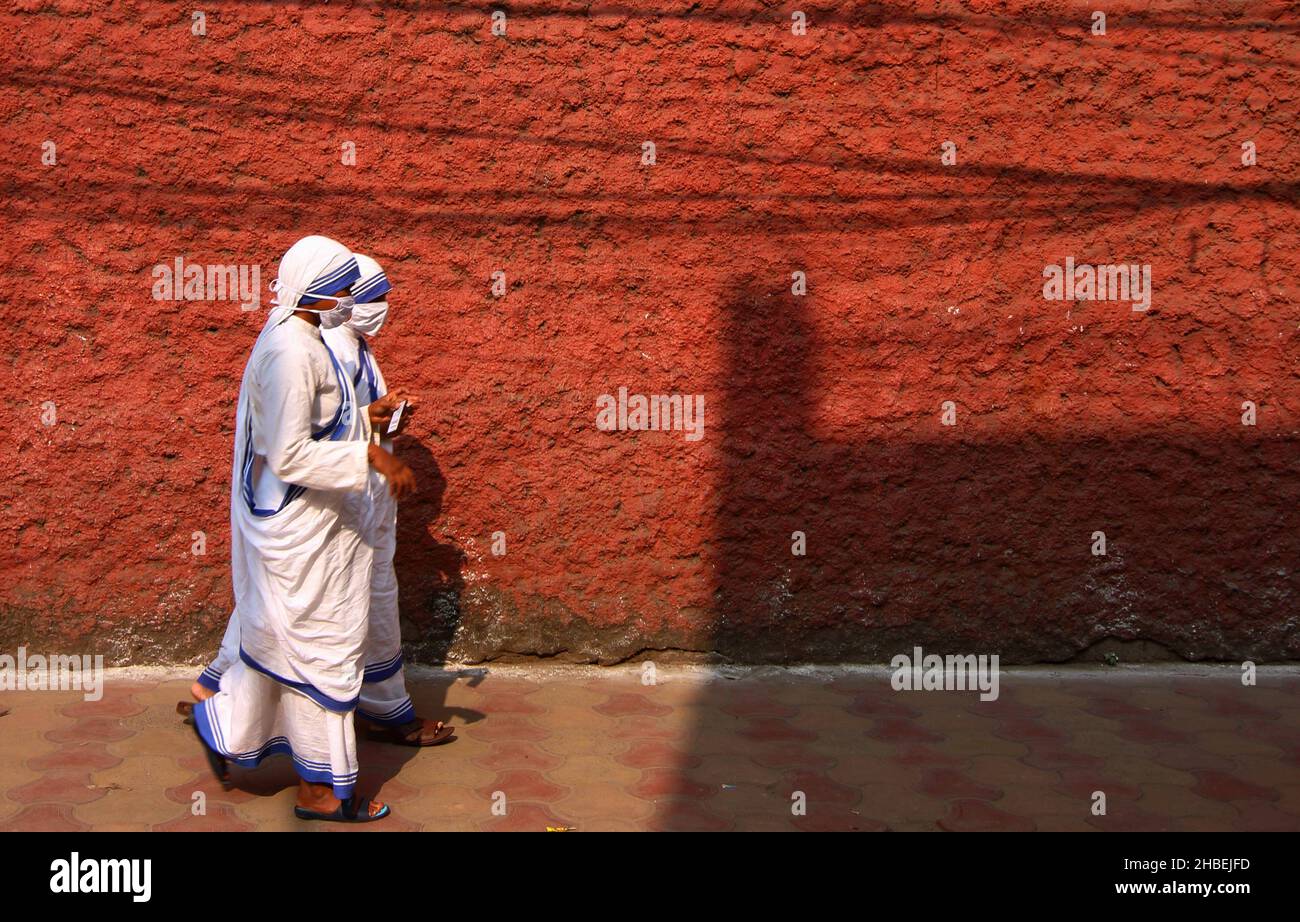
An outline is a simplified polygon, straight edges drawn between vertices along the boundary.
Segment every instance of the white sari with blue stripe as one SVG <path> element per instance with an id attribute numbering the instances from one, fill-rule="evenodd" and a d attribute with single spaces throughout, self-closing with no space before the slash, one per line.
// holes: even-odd
<path id="1" fill-rule="evenodd" d="M 195 708 L 196 722 L 207 743 L 240 765 L 251 766 L 273 753 L 290 754 L 300 775 L 310 781 L 332 784 L 338 798 L 350 797 L 358 769 L 352 714 L 360 695 L 373 552 L 362 538 L 354 512 L 369 483 L 368 447 L 371 435 L 366 415 L 357 404 L 352 384 L 314 326 L 292 315 L 263 331 L 245 369 L 237 418 L 232 490 L 232 574 L 238 618 L 239 661 L 222 674 L 217 695 Z"/>
<path id="2" fill-rule="evenodd" d="M 371 580 L 369 624 L 358 713 L 368 721 L 383 726 L 401 726 L 415 719 L 416 714 L 405 684 L 400 622 L 399 589 L 395 568 L 397 504 L 389 493 L 387 479 L 372 469 L 363 509 L 357 510 L 363 538 L 374 554 Z M 343 370 L 353 381 L 359 404 L 365 405 L 387 394 L 386 381 L 363 335 L 346 324 L 321 334 L 338 359 Z M 380 435 L 384 450 L 392 451 L 391 439 Z"/>

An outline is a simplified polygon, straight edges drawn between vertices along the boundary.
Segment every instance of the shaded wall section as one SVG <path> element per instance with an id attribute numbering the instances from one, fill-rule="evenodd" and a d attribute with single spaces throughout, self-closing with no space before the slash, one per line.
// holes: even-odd
<path id="1" fill-rule="evenodd" d="M 236 391 L 280 255 L 299 235 L 324 232 L 378 258 L 396 284 L 391 321 L 374 344 L 389 380 L 425 397 L 401 453 L 424 487 L 401 511 L 399 561 L 407 639 L 422 658 L 533 655 L 602 662 L 674 652 L 757 661 L 880 659 L 914 644 L 1032 661 L 1065 659 L 1105 638 L 1153 641 L 1184 657 L 1295 658 L 1300 381 L 1295 370 L 1300 19 L 1283 3 L 1121 5 L 1107 11 L 1107 35 L 1092 35 L 1090 10 L 1049 4 L 807 4 L 808 35 L 790 33 L 791 5 L 694 3 L 645 10 L 621 4 L 213 3 L 198 37 L 186 6 L 26 3 L 0 15 L 25 52 L 0 64 L 0 113 L 13 146 L 0 171 L 7 225 L 3 437 L 11 452 L 0 498 L 0 643 L 105 652 L 115 664 L 204 656 L 214 649 L 229 608 L 229 470 Z M 153 268 L 179 257 L 192 264 L 259 265 L 263 307 L 245 312 L 236 300 L 156 301 Z M 705 433 L 598 431 L 597 398 L 619 391 L 704 396 Z M 1150 265 L 1153 302 L 1043 300 L 1043 267 L 1065 261 Z M 507 10 L 507 35 L 490 34 L 491 8 Z M 806 533 L 807 556 L 791 554 L 793 531 Z M 1106 532 L 1107 555 L 1091 554 L 1094 531 Z M 1257 425 L 1242 426 L 1243 402 L 1257 406 Z M 792 294 L 792 272 L 806 274 L 807 294 Z"/>

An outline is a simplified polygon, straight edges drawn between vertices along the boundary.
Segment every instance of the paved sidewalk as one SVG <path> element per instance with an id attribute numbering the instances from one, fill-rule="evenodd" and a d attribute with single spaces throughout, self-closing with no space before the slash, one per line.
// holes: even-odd
<path id="1" fill-rule="evenodd" d="M 392 803 L 394 817 L 363 827 L 305 823 L 292 817 L 295 777 L 283 757 L 236 777 L 242 787 L 226 794 L 212 780 L 190 731 L 173 710 L 188 694 L 189 672 L 111 671 L 102 701 L 86 702 L 80 692 L 0 692 L 0 783 L 0 830 L 538 830 L 561 827 L 579 830 L 1300 830 L 1300 668 L 1261 668 L 1256 687 L 1243 687 L 1238 668 L 1188 666 L 1003 670 L 999 700 L 982 703 L 975 692 L 893 692 L 885 669 L 713 670 L 659 666 L 655 686 L 642 685 L 640 665 L 616 669 L 540 666 L 417 671 L 411 688 L 421 715 L 450 720 L 460 728 L 458 742 L 425 751 L 362 743 L 360 790 Z M 1091 813 L 1095 790 L 1106 794 L 1106 815 Z M 806 796 L 806 815 L 793 814 L 795 791 Z M 193 815 L 197 791 L 206 797 L 206 815 Z M 492 812 L 504 798 L 505 816 Z"/>

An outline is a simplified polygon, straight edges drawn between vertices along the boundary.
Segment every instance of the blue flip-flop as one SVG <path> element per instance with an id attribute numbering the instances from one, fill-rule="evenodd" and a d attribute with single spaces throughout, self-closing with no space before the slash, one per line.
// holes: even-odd
<path id="1" fill-rule="evenodd" d="M 353 796 L 347 800 L 341 801 L 339 807 L 329 813 L 323 813 L 295 805 L 294 812 L 299 819 L 351 823 L 363 823 L 377 821 L 390 815 L 391 809 L 386 803 L 380 812 L 372 817 L 369 813 L 370 799 Z"/>

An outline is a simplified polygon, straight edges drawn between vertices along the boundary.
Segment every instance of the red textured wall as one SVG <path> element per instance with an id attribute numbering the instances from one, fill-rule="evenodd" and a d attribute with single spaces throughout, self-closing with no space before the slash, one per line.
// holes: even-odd
<path id="1" fill-rule="evenodd" d="M 397 284 L 391 322 L 375 345 L 389 380 L 423 394 L 425 405 L 400 451 L 425 489 L 402 509 L 399 566 L 408 636 L 425 656 L 531 653 L 610 661 L 646 650 L 718 651 L 738 659 L 871 659 L 919 644 L 1026 660 L 1065 658 L 1106 637 L 1155 641 L 1189 657 L 1297 657 L 1300 380 L 1296 377 L 1300 16 L 1285 2 L 760 4 L 396 3 L 82 3 L 17 0 L 0 17 L 17 50 L 0 64 L 4 131 L 4 445 L 0 640 L 109 652 L 116 663 L 196 656 L 213 649 L 228 610 L 228 484 L 235 398 L 245 357 L 265 315 L 228 302 L 155 302 L 153 265 L 260 263 L 265 287 L 283 250 L 302 234 L 325 233 L 377 257 Z M 1153 306 L 1043 300 L 1043 266 L 1065 260 L 1150 264 Z M 705 436 L 598 431 L 595 399 L 618 390 L 705 395 Z M 508 10 L 506 37 L 490 34 L 491 8 Z M 790 10 L 808 12 L 808 35 L 791 35 Z M 1091 8 L 1105 7 L 1107 35 L 1090 34 Z M 207 12 L 207 36 L 191 35 L 192 9 Z M 807 532 L 808 556 L 791 555 L 792 531 Z M 1244 400 L 1258 404 L 1258 425 L 1240 424 Z M 489 291 L 494 270 L 508 274 L 504 299 Z M 507 555 L 490 555 L 492 532 L 507 533 Z M 957 426 L 939 424 L 944 400 L 957 405 Z M 1106 532 L 1108 555 L 1091 555 L 1092 532 Z M 207 533 L 207 556 L 191 554 L 192 532 Z M 790 293 L 794 270 L 807 273 L 807 295 Z M 657 164 L 640 164 L 644 140 L 657 144 Z M 343 141 L 356 143 L 356 166 L 340 163 Z M 946 140 L 957 143 L 957 164 L 939 162 Z M 57 165 L 41 165 L 44 141 L 55 142 Z M 1258 164 L 1241 164 L 1245 140 L 1257 145 Z"/>

